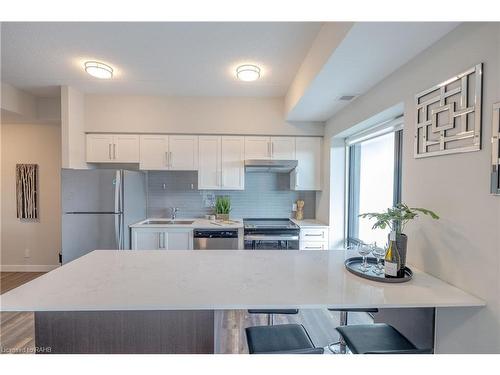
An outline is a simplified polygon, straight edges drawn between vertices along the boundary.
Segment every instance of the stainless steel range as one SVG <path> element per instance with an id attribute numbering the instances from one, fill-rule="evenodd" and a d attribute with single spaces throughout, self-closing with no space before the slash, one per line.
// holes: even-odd
<path id="1" fill-rule="evenodd" d="M 282 219 L 278 218 L 274 219 L 264 219 L 253 218 L 249 219 L 244 219 L 244 239 L 245 249 L 258 250 L 299 250 L 299 240 L 300 228 L 289 219 Z"/>

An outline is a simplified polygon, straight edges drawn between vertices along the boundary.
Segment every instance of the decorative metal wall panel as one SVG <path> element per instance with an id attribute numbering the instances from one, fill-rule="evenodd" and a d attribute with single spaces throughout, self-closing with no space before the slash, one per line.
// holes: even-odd
<path id="1" fill-rule="evenodd" d="M 21 219 L 38 219 L 38 164 L 16 164 L 16 185 L 17 207 L 17 217 Z"/>
<path id="2" fill-rule="evenodd" d="M 491 193 L 494 194 L 500 195 L 500 135 L 500 102 L 493 104 L 492 127 L 492 161 L 491 184 Z"/>
<path id="3" fill-rule="evenodd" d="M 481 149 L 481 107 L 482 75 L 482 64 L 478 64 L 464 72 L 420 93 L 415 96 L 416 110 L 416 117 L 414 155 L 417 158 L 464 152 L 477 151 Z"/>

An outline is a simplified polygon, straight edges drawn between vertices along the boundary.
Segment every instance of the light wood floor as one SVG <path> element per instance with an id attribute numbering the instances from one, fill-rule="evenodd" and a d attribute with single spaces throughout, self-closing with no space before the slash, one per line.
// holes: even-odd
<path id="1" fill-rule="evenodd" d="M 226 310 L 217 312 L 215 324 L 216 334 L 216 352 L 226 354 L 248 353 L 244 329 L 250 326 L 267 324 L 267 317 L 263 315 L 250 315 L 244 310 Z M 1 353 L 31 353 L 34 349 L 34 314 L 23 312 L 1 312 L 0 317 L 0 347 Z M 322 309 L 323 310 L 300 310 L 299 315 L 275 315 L 274 324 L 297 323 L 303 324 L 317 347 L 324 347 L 338 339 L 335 329 L 339 321 L 339 314 Z M 4 293 L 43 274 L 31 272 L 1 272 L 0 293 Z M 364 313 L 349 313 L 349 324 L 372 322 L 371 316 Z"/>
<path id="2" fill-rule="evenodd" d="M 31 353 L 34 349 L 35 345 L 34 340 L 34 314 L 29 312 L 0 312 L 0 353 Z M 0 281 L 0 293 L 4 293 L 16 287 L 34 279 L 42 275 L 44 273 L 32 272 L 1 272 Z"/>

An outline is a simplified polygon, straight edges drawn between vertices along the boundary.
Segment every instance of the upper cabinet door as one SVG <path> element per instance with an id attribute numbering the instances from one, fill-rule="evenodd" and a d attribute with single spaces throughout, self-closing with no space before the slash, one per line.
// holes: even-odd
<path id="1" fill-rule="evenodd" d="M 165 135 L 140 135 L 140 169 L 147 170 L 167 170 L 169 165 L 169 159 L 168 148 L 169 136 Z"/>
<path id="2" fill-rule="evenodd" d="M 271 159 L 271 146 L 270 137 L 250 136 L 252 137 L 244 137 L 245 151 L 245 159 Z"/>
<path id="3" fill-rule="evenodd" d="M 139 163 L 140 156 L 139 153 L 139 136 L 131 134 L 115 134 L 113 137 L 113 162 L 122 163 Z"/>
<path id="4" fill-rule="evenodd" d="M 109 134 L 87 134 L 86 139 L 86 161 L 92 163 L 113 162 L 113 135 Z"/>
<path id="5" fill-rule="evenodd" d="M 292 172 L 291 181 L 291 188 L 295 190 L 321 190 L 321 171 L 322 139 L 318 137 L 296 137 L 296 157 L 298 161 L 298 167 Z"/>
<path id="6" fill-rule="evenodd" d="M 245 137 L 233 136 L 223 136 L 221 139 L 221 188 L 228 190 L 244 190 L 244 161 L 245 157 L 244 153 L 245 141 Z"/>
<path id="7" fill-rule="evenodd" d="M 220 172 L 221 162 L 221 136 L 199 136 L 198 175 L 198 189 L 205 189 L 216 190 L 220 188 L 221 178 Z"/>
<path id="8" fill-rule="evenodd" d="M 169 150 L 170 170 L 175 170 L 190 171 L 198 169 L 198 136 L 180 135 L 169 135 Z"/>
<path id="9" fill-rule="evenodd" d="M 295 142 L 295 137 L 271 137 L 271 151 L 272 159 L 283 160 L 296 160 Z"/>

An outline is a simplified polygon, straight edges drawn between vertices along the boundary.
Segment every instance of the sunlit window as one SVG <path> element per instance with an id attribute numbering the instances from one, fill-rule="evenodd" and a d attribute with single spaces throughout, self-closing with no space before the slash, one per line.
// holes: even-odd
<path id="1" fill-rule="evenodd" d="M 348 224 L 348 239 L 352 241 L 361 241 L 367 243 L 375 242 L 381 246 L 387 244 L 388 230 L 372 229 L 373 221 L 358 217 L 362 213 L 383 211 L 400 201 L 401 152 L 402 130 L 386 131 L 382 134 L 364 138 L 349 145 L 349 181 Z"/>

